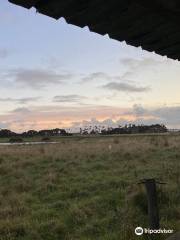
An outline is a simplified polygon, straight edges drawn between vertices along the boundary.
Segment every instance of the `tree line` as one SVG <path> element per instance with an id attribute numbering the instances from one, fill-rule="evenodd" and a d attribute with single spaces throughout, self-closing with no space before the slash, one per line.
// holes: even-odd
<path id="1" fill-rule="evenodd" d="M 32 137 L 39 136 L 43 137 L 58 136 L 68 136 L 72 134 L 69 134 L 66 130 L 57 128 L 56 129 L 42 130 L 39 131 L 33 130 L 26 131 L 22 133 L 17 133 L 7 129 L 1 129 L 0 132 L 0 137 L 10 138 L 13 137 Z"/>
<path id="2" fill-rule="evenodd" d="M 89 127 L 82 129 L 80 129 L 80 133 L 83 135 L 88 135 L 88 134 L 92 135 L 97 134 L 105 135 L 122 134 L 134 134 L 153 133 L 166 133 L 168 130 L 166 126 L 162 124 L 144 125 L 127 124 L 124 126 L 120 126 L 115 128 L 111 127 L 106 128 L 104 127 L 98 127 L 96 126 L 92 128 L 91 126 L 89 129 Z"/>
<path id="3" fill-rule="evenodd" d="M 129 134 L 158 133 L 166 133 L 168 130 L 166 126 L 161 124 L 147 125 L 142 125 L 128 124 L 130 125 L 120 126 L 115 128 L 111 127 L 105 128 L 107 127 L 100 127 L 96 126 L 92 127 L 93 126 L 82 128 L 84 129 L 80 128 L 80 130 L 79 134 L 82 135 L 103 135 L 124 134 Z M 0 138 L 23 137 L 32 137 L 39 136 L 43 137 L 60 136 L 71 136 L 74 134 L 68 132 L 64 129 L 54 128 L 56 129 L 42 130 L 39 131 L 33 130 L 26 131 L 22 133 L 16 133 L 8 129 L 1 129 L 0 132 Z"/>

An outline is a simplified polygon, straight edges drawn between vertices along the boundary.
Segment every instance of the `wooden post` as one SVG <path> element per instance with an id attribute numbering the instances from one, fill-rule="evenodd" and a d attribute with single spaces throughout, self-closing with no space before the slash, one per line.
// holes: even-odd
<path id="1" fill-rule="evenodd" d="M 160 227 L 159 218 L 158 203 L 157 198 L 156 181 L 155 179 L 145 179 L 144 182 L 146 189 L 147 193 L 148 205 L 148 209 L 149 221 L 150 229 L 159 229 Z"/>

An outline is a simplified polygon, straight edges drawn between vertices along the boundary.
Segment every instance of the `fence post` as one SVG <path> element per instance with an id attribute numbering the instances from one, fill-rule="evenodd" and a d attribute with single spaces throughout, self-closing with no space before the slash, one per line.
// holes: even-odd
<path id="1" fill-rule="evenodd" d="M 147 193 L 148 203 L 148 210 L 149 220 L 150 228 L 153 229 L 158 229 L 160 228 L 159 217 L 158 202 L 157 197 L 156 180 L 154 179 L 149 179 L 145 180 L 145 185 Z"/>
<path id="2" fill-rule="evenodd" d="M 157 194 L 156 183 L 157 183 L 155 179 L 144 179 L 141 183 L 145 184 L 146 192 L 147 192 L 148 208 L 149 224 L 150 229 L 154 229 L 152 230 L 158 229 L 160 228 L 159 217 L 158 202 L 157 198 Z"/>

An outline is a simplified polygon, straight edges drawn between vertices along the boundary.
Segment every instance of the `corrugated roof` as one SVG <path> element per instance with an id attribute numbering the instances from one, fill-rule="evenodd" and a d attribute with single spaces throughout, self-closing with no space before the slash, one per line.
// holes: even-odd
<path id="1" fill-rule="evenodd" d="M 112 0 L 108 1 L 102 0 L 29 0 L 8 0 L 12 3 L 28 8 L 35 7 L 38 12 L 57 19 L 64 17 L 68 23 L 82 27 L 88 26 L 91 31 L 104 35 L 108 33 L 111 38 L 121 41 L 125 41 L 129 44 L 137 47 L 140 46 L 144 49 L 150 51 L 154 51 L 159 54 L 168 56 L 170 58 L 180 60 L 180 7 L 180 1 L 178 0 L 132 0 Z"/>

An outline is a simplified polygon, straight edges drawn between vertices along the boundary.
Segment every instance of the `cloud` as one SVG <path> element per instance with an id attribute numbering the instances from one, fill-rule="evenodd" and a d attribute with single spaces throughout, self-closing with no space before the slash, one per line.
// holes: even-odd
<path id="1" fill-rule="evenodd" d="M 38 106 L 33 106 L 26 108 L 22 107 L 14 109 L 15 110 L 0 115 L 0 122 L 5 122 L 9 124 L 9 128 L 15 131 L 23 131 L 32 128 L 33 125 L 35 129 L 52 128 L 57 127 L 71 127 L 72 122 L 78 122 L 83 119 L 87 120 L 93 118 L 101 119 L 105 119 L 110 116 L 112 118 L 123 114 L 128 109 L 122 109 L 117 107 L 107 106 L 87 105 L 89 106 L 64 106 L 64 104 L 60 105 Z"/>
<path id="2" fill-rule="evenodd" d="M 89 120 L 83 120 L 79 122 L 73 122 L 71 128 L 74 130 L 82 128 L 95 127 L 95 126 L 100 127 L 118 127 L 118 126 L 117 122 L 113 120 L 108 118 L 104 120 L 99 120 L 96 118 L 92 118 Z"/>
<path id="3" fill-rule="evenodd" d="M 12 113 L 17 113 L 20 114 L 18 113 L 22 114 L 26 114 L 32 112 L 27 108 L 23 108 L 25 107 L 21 108 L 17 108 L 12 111 Z"/>
<path id="4" fill-rule="evenodd" d="M 32 106 L 27 108 L 23 107 L 17 108 L 12 111 L 5 114 L 0 114 L 0 123 L 3 123 L 4 126 L 9 126 L 10 129 L 17 131 L 22 131 L 27 130 L 32 128 L 37 129 L 54 128 L 58 127 L 65 128 L 76 128 L 84 126 L 92 126 L 96 125 L 101 126 L 110 126 L 115 127 L 119 125 L 123 125 L 131 123 L 134 124 L 164 124 L 170 128 L 180 128 L 180 106 L 172 107 L 174 106 L 150 107 L 145 107 L 139 104 L 134 105 L 131 107 L 126 108 L 107 106 L 97 106 L 93 105 L 83 106 L 66 106 L 57 104 L 59 105 L 39 106 Z"/>
<path id="5" fill-rule="evenodd" d="M 140 119 L 128 120 L 127 118 L 123 118 L 123 117 L 116 120 L 109 118 L 108 118 L 104 120 L 99 120 L 95 118 L 93 118 L 89 120 L 83 120 L 79 122 L 73 122 L 71 128 L 73 129 L 86 128 L 90 127 L 94 127 L 96 126 L 101 128 L 106 127 L 104 128 L 111 127 L 115 128 L 119 126 L 123 126 L 127 124 L 133 124 L 140 125 L 142 124 L 147 125 L 156 124 L 158 123 L 157 119 L 152 118 L 146 119 Z M 161 123 L 160 121 L 159 123 Z"/>
<path id="6" fill-rule="evenodd" d="M 146 57 L 139 59 L 129 58 L 125 58 L 120 60 L 120 64 L 126 69 L 125 73 L 121 76 L 121 79 L 124 80 L 130 79 L 131 80 L 135 78 L 137 79 L 138 78 L 143 80 L 144 76 L 146 76 L 146 78 L 157 79 L 157 75 L 161 74 L 160 75 L 162 78 L 162 73 L 167 73 L 165 72 L 172 68 L 172 71 L 174 71 L 178 69 L 180 69 L 180 63 L 177 61 L 172 60 L 165 57 L 163 57 L 155 55 L 155 57 L 150 57 L 152 58 Z"/>
<path id="7" fill-rule="evenodd" d="M 167 126 L 171 127 L 180 128 L 180 106 L 166 106 L 150 108 L 145 108 L 141 105 L 134 105 L 131 111 L 127 112 L 126 113 L 126 114 L 130 114 L 136 116 L 136 119 L 139 120 L 146 122 L 145 120 L 152 122 L 152 120 L 155 121 L 166 124 Z"/>
<path id="8" fill-rule="evenodd" d="M 5 122 L 0 122 L 0 129 L 4 129 L 9 127 L 9 124 Z"/>
<path id="9" fill-rule="evenodd" d="M 112 118 L 106 118 L 102 120 L 98 120 L 98 118 L 93 118 L 89 120 L 83 120 L 78 122 L 74 122 L 72 125 L 73 128 L 87 127 L 90 126 L 99 126 L 112 127 L 123 126 L 126 124 L 137 124 L 135 125 L 141 124 L 145 125 L 158 124 L 165 124 L 167 127 L 172 128 L 180 128 L 180 106 L 178 107 L 163 107 L 151 109 L 152 108 L 144 108 L 143 106 L 139 105 L 134 105 L 133 107 L 128 109 L 128 111 L 125 110 L 119 114 L 119 119 L 118 117 Z"/>
<path id="10" fill-rule="evenodd" d="M 136 116 L 143 116 L 147 114 L 147 111 L 142 105 L 138 104 L 134 104 L 133 107 L 133 112 L 135 115 Z"/>
<path id="11" fill-rule="evenodd" d="M 87 99 L 87 97 L 78 95 L 64 95 L 62 96 L 55 96 L 53 99 L 54 102 L 67 103 L 75 103 L 80 102 L 86 99 Z"/>
<path id="12" fill-rule="evenodd" d="M 56 72 L 51 70 L 37 69 L 19 69 L 15 70 L 12 70 L 7 73 L 5 77 L 9 79 L 12 79 L 15 84 L 17 85 L 17 84 L 21 86 L 28 86 L 34 89 L 38 89 L 43 88 L 46 86 L 50 84 L 57 84 L 62 83 L 66 80 L 68 80 L 72 78 L 72 75 L 68 73 L 62 74 L 56 73 Z"/>
<path id="13" fill-rule="evenodd" d="M 180 127 L 180 106 L 174 107 L 170 107 L 166 106 L 164 107 L 160 107 L 162 108 L 155 109 L 151 111 L 153 115 L 160 118 L 164 122 L 167 124 L 170 124 L 172 126 L 176 126 Z"/>
<path id="14" fill-rule="evenodd" d="M 169 65 L 175 65 L 175 61 L 168 59 L 165 57 L 158 57 L 156 54 L 155 57 L 145 57 L 140 59 L 130 58 L 123 58 L 120 60 L 121 68 L 124 71 L 118 75 L 109 75 L 108 73 L 102 72 L 95 72 L 88 75 L 82 78 L 82 82 L 97 81 L 104 80 L 110 82 L 118 81 L 125 82 L 129 81 L 130 80 L 135 77 L 136 77 L 137 80 L 137 76 L 146 73 L 146 76 L 148 71 L 152 71 L 155 72 L 160 70 L 160 68 L 164 68 L 164 66 Z M 178 65 L 176 66 L 180 66 L 177 61 L 176 63 Z"/>
<path id="15" fill-rule="evenodd" d="M 136 93 L 147 92 L 151 90 L 151 88 L 147 86 L 143 87 L 135 85 L 135 82 L 131 80 L 132 78 L 133 73 L 128 69 L 126 72 L 121 75 L 110 75 L 106 73 L 102 72 L 98 72 L 92 73 L 82 78 L 82 83 L 85 83 L 91 81 L 100 81 L 105 83 L 102 87 L 105 89 L 119 91 L 123 92 Z M 136 68 L 144 61 L 129 59 L 125 59 L 121 61 L 124 65 L 128 65 L 131 70 Z M 152 60 L 153 59 L 147 59 L 143 64 L 148 66 Z"/>
<path id="16" fill-rule="evenodd" d="M 9 51 L 6 49 L 0 49 L 0 58 L 4 59 L 5 58 L 9 55 Z"/>
<path id="17" fill-rule="evenodd" d="M 41 98 L 39 97 L 28 97 L 26 98 L 0 98 L 0 102 L 6 102 L 15 103 L 22 104 L 26 104 L 30 102 L 35 102 Z"/>
<path id="18" fill-rule="evenodd" d="M 113 83 L 109 83 L 103 86 L 103 88 L 111 90 L 119 91 L 124 92 L 132 92 L 137 93 L 146 92 L 150 91 L 150 88 L 148 87 L 138 87 L 138 86 L 127 83 L 123 83 L 111 82 Z"/>
<path id="19" fill-rule="evenodd" d="M 158 67 L 163 64 L 169 62 L 173 62 L 173 61 L 164 57 L 159 57 L 159 59 L 156 55 L 156 58 L 140 58 L 142 59 L 127 58 L 121 59 L 120 62 L 122 64 L 133 72 L 136 70 L 141 70 L 145 68 L 151 69 L 153 67 Z"/>
<path id="20" fill-rule="evenodd" d="M 82 82 L 86 82 L 102 79 L 109 80 L 111 78 L 108 74 L 101 72 L 94 72 L 96 73 L 92 73 L 82 78 Z"/>
<path id="21" fill-rule="evenodd" d="M 104 72 L 95 72 L 93 73 L 92 73 L 84 77 L 83 77 L 81 82 L 85 83 L 87 82 L 98 81 L 96 80 L 101 81 L 108 81 L 121 80 L 121 76 L 112 76 Z"/>

